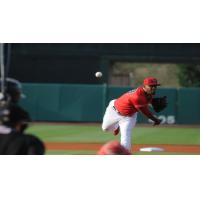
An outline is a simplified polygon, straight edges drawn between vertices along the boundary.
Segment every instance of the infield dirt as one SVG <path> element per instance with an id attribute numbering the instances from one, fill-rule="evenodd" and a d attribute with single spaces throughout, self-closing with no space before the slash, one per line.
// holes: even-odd
<path id="1" fill-rule="evenodd" d="M 97 143 L 62 143 L 64 142 L 53 143 L 47 142 L 49 143 L 45 143 L 47 150 L 66 150 L 79 151 L 83 150 L 98 151 L 103 144 Z M 200 154 L 200 146 L 198 145 L 172 145 L 166 144 L 158 145 L 138 144 L 137 145 L 133 145 L 132 150 L 133 154 L 134 152 L 138 152 L 140 148 L 152 146 L 163 148 L 165 152 L 186 153 L 190 154 L 192 153 L 196 154 Z"/>

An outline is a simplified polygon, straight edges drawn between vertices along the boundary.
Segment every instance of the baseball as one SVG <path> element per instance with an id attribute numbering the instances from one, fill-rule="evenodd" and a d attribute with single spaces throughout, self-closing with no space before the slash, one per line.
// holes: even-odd
<path id="1" fill-rule="evenodd" d="M 98 78 L 102 77 L 102 72 L 97 72 L 96 71 L 95 76 Z"/>

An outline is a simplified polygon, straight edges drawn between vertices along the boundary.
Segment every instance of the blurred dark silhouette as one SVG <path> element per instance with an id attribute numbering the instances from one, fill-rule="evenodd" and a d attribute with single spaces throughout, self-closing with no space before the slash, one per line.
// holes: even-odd
<path id="1" fill-rule="evenodd" d="M 5 83 L 5 90 L 3 95 L 1 95 L 0 104 L 0 154 L 3 155 L 41 155 L 45 153 L 45 147 L 43 142 L 37 137 L 33 135 L 29 134 L 25 132 L 31 120 L 29 113 L 17 104 L 22 96 L 21 84 L 17 80 L 11 79 L 6 79 Z"/>

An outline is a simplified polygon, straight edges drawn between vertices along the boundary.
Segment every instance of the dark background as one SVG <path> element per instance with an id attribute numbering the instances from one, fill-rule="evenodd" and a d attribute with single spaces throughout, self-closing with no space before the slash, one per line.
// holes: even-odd
<path id="1" fill-rule="evenodd" d="M 200 45 L 198 44 L 143 44 L 130 44 L 122 43 L 124 44 L 117 43 L 111 44 L 107 43 L 105 44 L 101 43 L 97 44 L 93 43 L 89 44 L 85 43 L 65 43 L 59 44 L 55 43 L 49 44 L 50 43 L 41 44 L 29 43 L 19 44 L 11 44 L 11 54 L 10 67 L 8 76 L 15 78 L 22 82 L 33 83 L 69 83 L 92 84 L 99 84 L 108 82 L 108 75 L 109 69 L 113 62 L 120 61 L 143 62 L 153 62 L 176 63 L 200 63 Z M 94 75 L 96 71 L 102 71 L 104 75 L 101 80 L 96 79 Z"/>

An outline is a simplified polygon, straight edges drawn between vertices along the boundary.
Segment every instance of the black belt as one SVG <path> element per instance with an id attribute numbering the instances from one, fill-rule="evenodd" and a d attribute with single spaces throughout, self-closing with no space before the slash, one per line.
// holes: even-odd
<path id="1" fill-rule="evenodd" d="M 113 108 L 119 115 L 125 116 L 119 112 L 115 107 L 114 105 Z"/>

